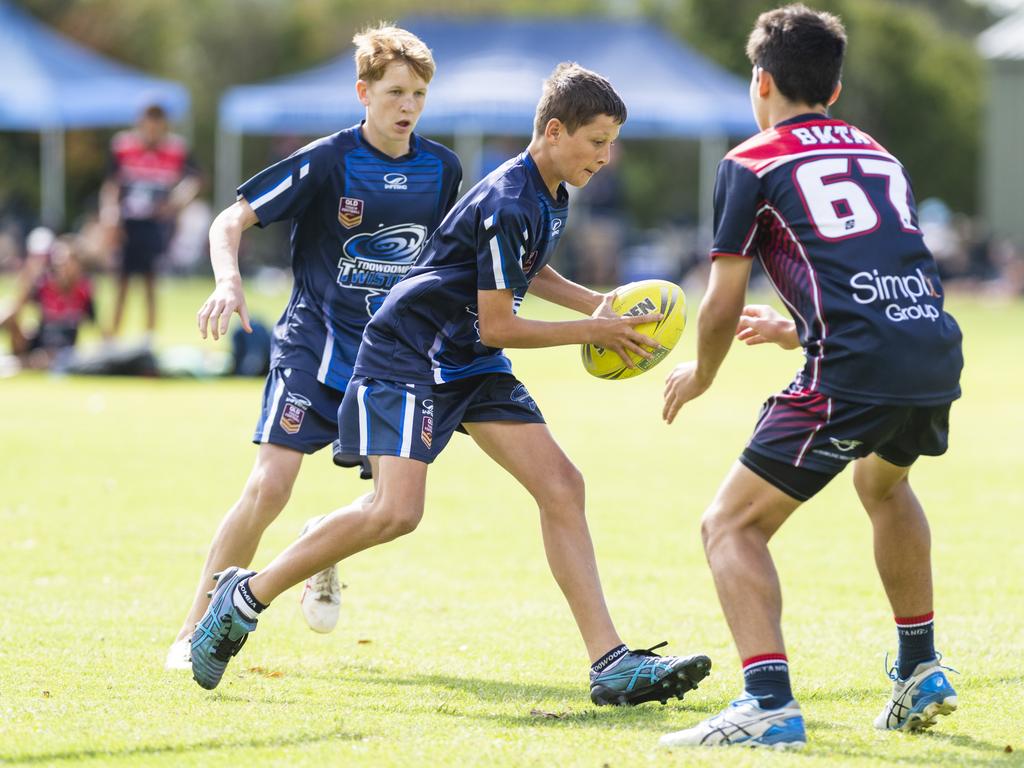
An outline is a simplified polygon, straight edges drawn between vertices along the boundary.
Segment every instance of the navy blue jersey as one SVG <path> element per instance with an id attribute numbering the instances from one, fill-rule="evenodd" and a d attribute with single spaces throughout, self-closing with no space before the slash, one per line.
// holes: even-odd
<path id="1" fill-rule="evenodd" d="M 483 345 L 479 337 L 477 290 L 511 289 L 516 312 L 533 278 L 547 264 L 563 230 L 567 217 L 568 193 L 561 184 L 556 198 L 552 198 L 531 156 L 525 152 L 502 165 L 473 187 L 456 205 L 427 244 L 416 266 L 390 294 L 367 326 L 355 366 L 357 375 L 412 384 L 442 383 L 484 373 L 511 372 L 511 363 L 501 350 Z"/>
<path id="2" fill-rule="evenodd" d="M 908 176 L 899 161 L 867 135 L 848 124 L 818 115 L 803 115 L 763 131 L 729 152 L 719 165 L 715 193 L 713 257 L 757 257 L 795 320 L 807 361 L 795 384 L 800 388 L 856 402 L 931 405 L 949 402 L 960 396 L 959 377 L 962 366 L 961 333 L 954 319 L 943 310 L 943 293 L 935 262 L 923 240 Z"/>
<path id="3" fill-rule="evenodd" d="M 257 215 L 260 226 L 291 218 L 291 258 L 294 281 L 291 298 L 274 330 L 271 367 L 290 367 L 315 375 L 319 381 L 343 392 L 350 377 L 364 327 L 391 288 L 411 269 L 428 238 L 455 202 L 461 181 L 461 167 L 455 154 L 441 145 L 413 134 L 410 153 L 394 159 L 376 150 L 363 137 L 359 125 L 315 141 L 245 182 L 238 189 Z"/>

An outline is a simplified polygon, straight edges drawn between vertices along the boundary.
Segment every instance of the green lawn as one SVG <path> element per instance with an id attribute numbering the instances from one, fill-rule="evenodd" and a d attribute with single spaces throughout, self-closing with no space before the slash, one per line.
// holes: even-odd
<path id="1" fill-rule="evenodd" d="M 0 764 L 61 765 L 519 766 L 830 765 L 1021 765 L 1024 745 L 1018 700 L 1024 681 L 1024 578 L 1021 378 L 1016 330 L 1024 326 L 1024 306 L 953 296 L 948 303 L 966 334 L 965 398 L 954 408 L 950 453 L 915 468 L 915 485 L 932 520 L 937 594 L 937 641 L 955 675 L 962 710 L 920 737 L 875 732 L 870 724 L 888 693 L 883 657 L 895 648 L 895 630 L 872 563 L 869 526 L 844 475 L 798 513 L 773 544 L 785 591 L 785 626 L 796 691 L 808 720 L 810 745 L 802 755 L 660 751 L 656 739 L 718 710 L 739 691 L 741 675 L 700 549 L 698 518 L 748 435 L 762 399 L 789 382 L 800 355 L 766 348 L 735 348 L 712 392 L 685 408 L 673 428 L 659 422 L 663 375 L 693 351 L 694 332 L 656 373 L 619 383 L 588 378 L 574 349 L 514 352 L 517 374 L 530 386 L 553 430 L 588 480 L 589 514 L 609 604 L 626 642 L 643 647 L 668 638 L 671 653 L 708 652 L 716 666 L 706 684 L 684 701 L 627 710 L 593 708 L 588 701 L 585 651 L 543 558 L 535 509 L 526 494 L 460 435 L 431 470 L 425 519 L 415 534 L 346 562 L 342 623 L 333 635 L 315 636 L 300 619 L 295 589 L 273 605 L 215 693 L 203 691 L 185 674 L 164 673 L 162 658 L 186 610 L 210 535 L 242 486 L 255 453 L 248 441 L 257 415 L 261 381 L 79 379 L 23 374 L 0 383 Z M 306 518 L 341 505 L 365 489 L 352 472 L 337 470 L 323 453 L 309 459 L 289 507 L 268 533 L 255 563 L 259 567 L 294 538 Z M 164 286 L 161 344 L 194 343 L 194 314 L 210 285 L 195 281 Z M 253 310 L 272 320 L 285 297 L 252 292 Z M 527 304 L 526 313 L 552 315 L 544 305 Z"/>

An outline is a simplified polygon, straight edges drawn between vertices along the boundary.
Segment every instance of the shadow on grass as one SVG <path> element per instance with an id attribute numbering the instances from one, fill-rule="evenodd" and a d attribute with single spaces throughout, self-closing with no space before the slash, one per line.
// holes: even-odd
<path id="1" fill-rule="evenodd" d="M 409 694 L 410 708 L 423 712 L 497 723 L 504 726 L 537 728 L 582 727 L 606 728 L 619 725 L 661 732 L 669 725 L 680 726 L 676 724 L 681 717 L 694 722 L 720 710 L 728 702 L 718 697 L 712 699 L 702 698 L 700 690 L 688 692 L 684 701 L 672 699 L 666 707 L 652 702 L 636 707 L 597 707 L 590 703 L 587 685 L 565 686 L 507 682 L 438 674 L 395 676 L 369 674 L 348 674 L 334 679 L 361 687 L 394 686 L 423 689 L 419 692 Z M 464 695 L 480 703 L 499 705 L 505 711 L 484 713 L 468 711 L 455 698 Z"/>
<path id="2" fill-rule="evenodd" d="M 100 758 L 123 758 L 153 756 L 168 754 L 187 754 L 201 752 L 211 752 L 238 748 L 253 749 L 299 746 L 332 741 L 357 741 L 364 738 L 364 734 L 350 733 L 336 728 L 322 733 L 293 734 L 274 737 L 230 740 L 218 737 L 187 744 L 142 745 L 122 748 L 104 749 L 85 749 L 22 755 L 0 755 L 0 763 L 7 765 L 22 765 L 45 764 Z"/>
<path id="3" fill-rule="evenodd" d="M 984 741 L 960 734 L 944 734 L 940 732 L 929 731 L 924 733 L 912 734 L 891 734 L 896 738 L 921 740 L 921 748 L 939 748 L 958 747 L 972 750 L 975 754 L 942 755 L 942 763 L 973 766 L 989 766 L 997 764 L 1003 758 L 1019 762 L 1019 755 L 1009 755 L 1004 752 L 1005 745 Z M 879 744 L 876 748 L 833 745 L 827 746 L 827 753 L 830 758 L 841 756 L 851 758 L 862 758 L 874 761 L 878 764 L 903 765 L 922 765 L 928 758 L 921 755 L 895 755 L 888 749 L 886 744 Z"/>

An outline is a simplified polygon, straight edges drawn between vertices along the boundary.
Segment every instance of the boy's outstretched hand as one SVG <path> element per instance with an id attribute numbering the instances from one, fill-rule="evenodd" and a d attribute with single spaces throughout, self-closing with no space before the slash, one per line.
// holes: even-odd
<path id="1" fill-rule="evenodd" d="M 736 338 L 748 345 L 755 345 L 767 343 L 774 343 L 784 349 L 795 349 L 801 345 L 794 321 L 786 318 L 769 305 L 748 305 L 743 308 L 736 332 Z"/>

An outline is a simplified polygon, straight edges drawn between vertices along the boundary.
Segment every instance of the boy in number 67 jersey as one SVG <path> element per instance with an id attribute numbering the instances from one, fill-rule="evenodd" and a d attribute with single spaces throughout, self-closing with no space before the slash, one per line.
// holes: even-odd
<path id="1" fill-rule="evenodd" d="M 797 4 L 761 14 L 749 39 L 747 53 L 753 65 L 750 100 L 761 132 L 729 153 L 719 166 L 715 195 L 715 226 L 710 283 L 699 312 L 697 361 L 680 364 L 668 377 L 663 415 L 670 424 L 683 404 L 708 390 L 736 332 L 747 343 L 773 341 L 787 347 L 804 346 L 805 364 L 793 383 L 766 402 L 753 435 L 704 516 L 701 532 L 721 603 L 743 663 L 745 694 L 720 714 L 661 740 L 666 746 L 739 744 L 783 748 L 803 746 L 806 739 L 802 714 L 790 688 L 788 663 L 780 627 L 781 591 L 767 543 L 788 516 L 851 463 L 856 491 L 874 527 L 875 560 L 897 624 L 899 647 L 893 695 L 874 724 L 881 729 L 910 730 L 927 727 L 956 708 L 957 699 L 934 650 L 929 526 L 907 478 L 916 458 L 946 451 L 950 403 L 960 395 L 961 335 L 955 320 L 943 310 L 943 295 L 934 260 L 923 242 L 908 177 L 900 162 L 863 131 L 826 115 L 838 95 L 846 35 L 838 18 Z M 752 259 L 757 257 L 792 316 L 792 323 L 764 307 L 742 308 Z"/>

